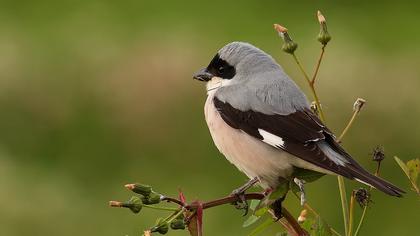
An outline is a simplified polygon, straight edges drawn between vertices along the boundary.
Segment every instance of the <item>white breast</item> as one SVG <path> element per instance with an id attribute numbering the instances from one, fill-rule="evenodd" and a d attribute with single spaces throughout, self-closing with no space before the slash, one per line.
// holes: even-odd
<path id="1" fill-rule="evenodd" d="M 293 170 L 292 164 L 296 158 L 281 150 L 273 147 L 247 134 L 240 130 L 233 128 L 226 124 L 213 104 L 214 90 L 208 94 L 208 97 L 205 106 L 205 113 L 206 121 L 215 144 L 221 153 L 233 164 L 250 178 L 258 177 L 261 181 L 262 187 L 276 187 L 278 183 L 279 178 L 286 178 L 290 176 Z"/>

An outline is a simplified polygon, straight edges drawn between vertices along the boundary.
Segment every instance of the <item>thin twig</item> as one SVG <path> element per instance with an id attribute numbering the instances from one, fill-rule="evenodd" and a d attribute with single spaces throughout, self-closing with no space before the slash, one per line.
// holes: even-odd
<path id="1" fill-rule="evenodd" d="M 217 206 L 236 202 L 240 200 L 240 198 L 238 196 L 232 195 L 233 196 L 229 196 L 214 200 L 202 203 L 203 209 L 211 208 Z M 244 196 L 245 200 L 252 200 L 250 199 L 260 200 L 264 198 L 266 196 L 262 193 L 246 193 Z M 185 204 L 185 208 L 189 210 L 193 210 L 197 209 L 198 205 L 199 204 L 193 203 L 192 204 L 186 205 Z"/>
<path id="2" fill-rule="evenodd" d="M 323 112 L 323 110 L 321 106 L 320 101 L 315 88 L 315 84 L 311 82 L 311 80 L 301 64 L 299 60 L 295 54 L 293 53 L 292 55 L 295 61 L 305 78 L 311 90 L 314 97 L 314 99 L 319 111 L 320 117 L 323 122 L 325 122 L 325 116 Z"/>
<path id="3" fill-rule="evenodd" d="M 175 203 L 181 206 L 184 206 L 185 204 L 179 200 L 178 199 L 165 196 L 164 196 L 160 199 L 163 201 Z"/>
<path id="4" fill-rule="evenodd" d="M 363 209 L 363 211 L 358 225 L 354 234 L 354 236 L 357 236 L 358 235 L 363 224 L 364 220 L 367 210 L 367 206 L 366 205 Z"/>
<path id="5" fill-rule="evenodd" d="M 342 207 L 344 224 L 345 226 L 345 234 L 348 235 L 349 231 L 351 231 L 349 224 L 349 213 L 348 204 L 345 186 L 344 179 L 345 178 L 341 176 L 337 176 Z M 353 114 L 351 118 L 346 126 L 337 140 L 340 143 L 348 131 L 352 126 L 363 105 L 366 101 L 363 99 L 358 98 L 355 103 L 354 105 Z"/>
<path id="6" fill-rule="evenodd" d="M 348 235 L 346 236 L 351 236 L 352 234 L 353 225 L 354 211 L 355 194 L 354 190 L 351 195 L 350 201 L 349 214 L 349 224 Z"/>
<path id="7" fill-rule="evenodd" d="M 321 52 L 315 68 L 315 71 L 311 81 L 310 82 L 312 85 L 315 84 L 316 78 L 322 61 L 325 50 L 326 44 L 324 44 L 321 49 Z"/>
<path id="8" fill-rule="evenodd" d="M 351 118 L 346 126 L 337 140 L 337 142 L 341 142 L 343 138 L 348 131 L 350 129 L 354 122 L 359 112 L 356 109 L 353 113 Z"/>
<path id="9" fill-rule="evenodd" d="M 360 231 L 360 230 L 362 226 L 363 225 L 367 210 L 368 206 L 368 204 L 367 204 L 363 207 L 363 211 L 361 216 L 357 227 L 355 232 L 354 236 L 357 236 Z M 378 161 L 377 163 L 377 167 L 375 171 L 375 176 L 379 176 L 379 173 L 381 165 L 381 161 Z M 370 187 L 369 190 L 369 194 L 370 194 L 373 188 L 374 187 Z"/>
<path id="10" fill-rule="evenodd" d="M 286 228 L 291 227 L 295 231 L 297 236 L 309 236 L 309 234 L 303 229 L 286 208 L 283 207 L 282 210 L 283 218 L 288 223 L 282 223 Z M 238 196 L 232 195 L 233 196 L 228 196 L 218 199 L 202 203 L 203 210 L 225 204 L 233 203 L 240 200 Z M 184 207 L 185 209 L 190 210 L 197 210 L 198 204 L 196 203 L 188 204 L 184 204 L 179 201 L 172 201 L 175 200 L 166 196 L 165 200 L 170 201 Z M 253 199 L 260 200 L 265 198 L 265 194 L 261 193 L 246 193 L 244 196 L 245 200 L 249 200 Z M 192 213 L 191 217 L 196 213 Z"/>
<path id="11" fill-rule="evenodd" d="M 152 205 L 148 205 L 144 204 L 141 206 L 148 208 L 157 210 L 172 211 L 177 211 L 180 209 L 178 208 L 173 208 L 165 207 L 161 207 Z"/>
<path id="12" fill-rule="evenodd" d="M 345 229 L 345 235 L 348 235 L 349 229 L 349 217 L 348 219 L 349 213 L 348 204 L 345 186 L 344 182 L 344 178 L 341 176 L 337 176 L 338 183 L 340 195 L 341 202 L 342 208 L 343 217 Z"/>

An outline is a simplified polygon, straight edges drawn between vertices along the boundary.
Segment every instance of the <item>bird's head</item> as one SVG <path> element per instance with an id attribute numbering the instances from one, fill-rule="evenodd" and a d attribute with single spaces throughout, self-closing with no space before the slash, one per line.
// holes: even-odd
<path id="1" fill-rule="evenodd" d="M 272 58 L 272 57 L 263 51 L 248 43 L 240 42 L 232 42 L 221 48 L 211 61 L 207 67 L 200 70 L 193 75 L 193 78 L 198 80 L 207 82 L 208 89 L 215 89 L 233 84 L 244 82 L 250 79 L 259 77 L 258 74 L 281 68 Z"/>

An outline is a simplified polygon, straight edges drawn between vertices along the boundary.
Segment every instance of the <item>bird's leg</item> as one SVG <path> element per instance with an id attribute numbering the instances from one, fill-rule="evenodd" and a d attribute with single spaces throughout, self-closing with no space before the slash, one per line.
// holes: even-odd
<path id="1" fill-rule="evenodd" d="M 295 177 L 293 180 L 294 182 L 298 187 L 300 191 L 300 204 L 303 206 L 305 204 L 306 200 L 304 187 L 305 181 L 297 178 Z"/>
<path id="2" fill-rule="evenodd" d="M 283 196 L 283 197 L 276 199 L 270 206 L 271 209 L 273 210 L 276 221 L 283 217 L 282 210 L 282 203 L 284 200 L 286 196 Z"/>
<path id="3" fill-rule="evenodd" d="M 256 177 L 252 179 L 251 179 L 245 184 L 239 188 L 234 190 L 231 194 L 232 196 L 236 196 L 239 200 L 236 202 L 234 204 L 237 209 L 244 209 L 245 211 L 244 216 L 247 215 L 249 206 L 245 198 L 245 192 L 259 181 L 260 180 Z"/>

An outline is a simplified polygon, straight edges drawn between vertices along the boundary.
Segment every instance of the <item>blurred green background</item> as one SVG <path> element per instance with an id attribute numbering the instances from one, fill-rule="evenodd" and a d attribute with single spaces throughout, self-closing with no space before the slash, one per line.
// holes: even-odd
<path id="1" fill-rule="evenodd" d="M 108 200 L 125 200 L 131 195 L 122 185 L 132 182 L 150 183 L 158 191 L 172 195 L 181 187 L 189 200 L 212 199 L 224 195 L 245 182 L 246 178 L 224 159 L 214 146 L 204 121 L 203 106 L 206 97 L 204 84 L 192 80 L 192 73 L 206 65 L 220 47 L 231 41 L 246 41 L 256 45 L 272 55 L 305 91 L 309 92 L 300 73 L 290 57 L 280 50 L 281 42 L 272 27 L 273 22 L 286 25 L 299 46 L 297 53 L 308 70 L 312 72 L 320 47 L 315 38 L 320 29 L 314 14 L 319 8 L 326 16 L 333 39 L 329 45 L 320 71 L 318 89 L 331 129 L 340 132 L 351 115 L 353 101 L 360 96 L 369 102 L 342 144 L 367 168 L 372 170 L 376 167 L 368 155 L 376 145 L 384 145 L 387 157 L 383 164 L 382 175 L 406 190 L 410 189 L 408 182 L 392 158 L 396 154 L 404 161 L 419 156 L 420 125 L 419 66 L 420 49 L 419 4 L 372 2 L 301 1 L 293 3 L 289 1 L 128 1 L 8 1 L 2 0 L 0 13 L 0 235 L 140 235 L 161 213 L 146 209 L 138 216 L 126 210 L 110 209 L 107 205 Z M 411 192 L 401 199 L 396 199 L 375 191 L 362 235 L 414 235 L 418 226 L 419 199 Z M 335 177 L 329 176 L 306 186 L 310 203 L 335 228 L 343 231 L 339 195 Z M 206 235 L 246 235 L 251 229 L 241 227 L 244 217 L 230 205 L 207 210 L 204 217 L 204 231 Z M 301 208 L 294 196 L 289 196 L 285 204 L 295 215 Z M 276 225 L 262 235 L 272 235 L 279 230 Z M 348 191 L 361 185 L 348 182 Z M 186 232 L 171 232 L 171 235 L 186 235 Z"/>

